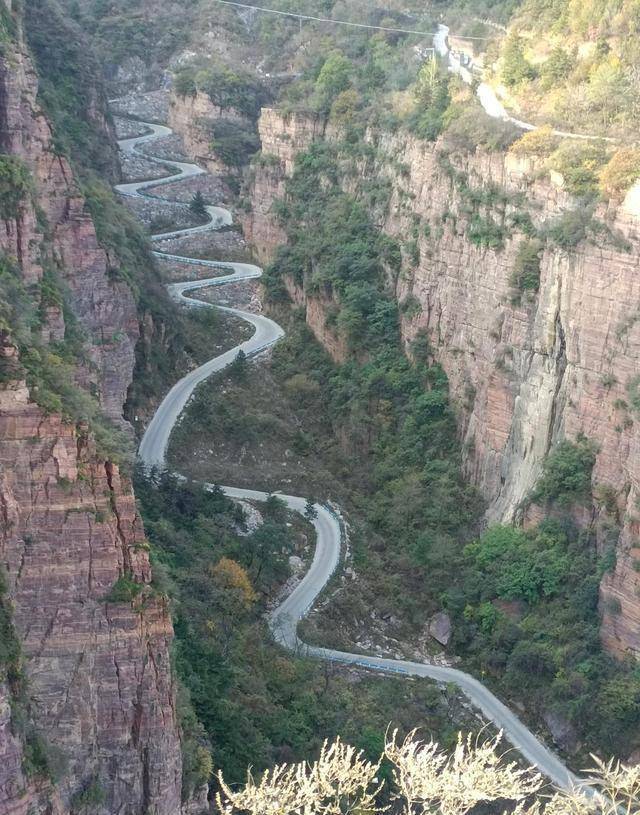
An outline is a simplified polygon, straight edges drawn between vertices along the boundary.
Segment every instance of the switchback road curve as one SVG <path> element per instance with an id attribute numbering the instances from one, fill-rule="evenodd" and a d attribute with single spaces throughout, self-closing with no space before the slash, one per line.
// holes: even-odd
<path id="1" fill-rule="evenodd" d="M 506 738 L 533 765 L 559 787 L 568 789 L 579 781 L 558 757 L 549 749 L 498 699 L 480 682 L 468 674 L 457 669 L 408 661 L 371 656 L 306 645 L 297 636 L 297 622 L 307 614 L 339 565 L 343 534 L 339 512 L 326 505 L 316 504 L 317 517 L 312 521 L 318 538 L 311 566 L 300 583 L 269 616 L 269 627 L 276 641 L 286 648 L 312 657 L 407 677 L 423 677 L 446 683 L 454 683 L 483 715 L 503 731 Z M 255 356 L 276 343 L 284 334 L 282 328 L 270 318 L 233 308 L 223 308 L 228 312 L 247 321 L 256 329 L 251 338 L 189 372 L 173 386 L 156 411 L 143 436 L 138 452 L 143 465 L 164 467 L 171 432 L 197 386 L 214 373 L 222 370 L 234 360 L 241 349 L 248 356 Z M 190 293 L 200 289 L 260 277 L 262 270 L 251 264 L 201 260 L 155 251 L 156 256 L 220 270 L 233 269 L 229 274 L 205 279 L 171 284 L 168 289 L 175 300 L 189 308 L 221 308 L 190 297 Z M 149 189 L 205 173 L 197 165 L 156 158 L 140 152 L 145 159 L 166 166 L 171 175 L 160 180 L 121 184 L 115 188 L 122 195 L 134 197 L 150 197 Z M 207 207 L 210 221 L 203 226 L 150 236 L 156 245 L 165 239 L 219 228 L 232 222 L 231 212 L 221 207 Z M 140 145 L 173 133 L 168 127 L 142 122 L 149 132 L 144 135 L 119 141 L 120 147 L 124 154 L 138 154 Z M 221 487 L 230 498 L 263 501 L 268 497 L 264 492 L 228 487 Z M 305 514 L 306 498 L 277 494 L 291 510 Z"/>

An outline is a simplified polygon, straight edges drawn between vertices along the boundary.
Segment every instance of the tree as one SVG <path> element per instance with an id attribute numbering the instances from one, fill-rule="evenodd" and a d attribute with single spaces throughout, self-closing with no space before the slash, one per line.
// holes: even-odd
<path id="1" fill-rule="evenodd" d="M 227 367 L 227 372 L 229 376 L 238 381 L 244 381 L 246 378 L 248 365 L 246 353 L 240 348 L 235 358 Z"/>
<path id="2" fill-rule="evenodd" d="M 326 59 L 316 79 L 315 88 L 321 112 L 328 112 L 334 100 L 350 86 L 353 66 L 350 60 L 339 51 L 334 51 Z"/>
<path id="3" fill-rule="evenodd" d="M 620 60 L 613 56 L 592 70 L 589 77 L 589 84 L 587 88 L 587 97 L 593 109 L 600 112 L 603 124 L 608 125 L 616 120 L 624 117 L 632 108 L 633 98 L 635 92 Z"/>
<path id="4" fill-rule="evenodd" d="M 554 501 L 563 506 L 586 501 L 591 495 L 591 478 L 596 456 L 596 446 L 584 436 L 579 436 L 575 442 L 564 440 L 552 451 L 543 464 L 543 473 L 532 496 L 533 501 L 549 500 Z"/>
<path id="5" fill-rule="evenodd" d="M 526 60 L 524 53 L 524 41 L 514 30 L 506 39 L 502 54 L 502 76 L 503 80 L 507 86 L 512 87 L 524 81 L 535 78 L 535 70 L 531 64 Z"/>
<path id="6" fill-rule="evenodd" d="M 240 606 L 246 610 L 250 608 L 256 600 L 256 595 L 246 572 L 240 564 L 233 560 L 227 557 L 222 557 L 218 562 L 211 570 L 211 576 L 216 587 L 223 591 L 233 594 Z"/>
<path id="7" fill-rule="evenodd" d="M 424 106 L 428 106 L 432 103 L 440 78 L 440 73 L 438 63 L 435 57 L 433 56 L 424 62 L 419 71 L 414 90 L 414 96 L 419 103 Z"/>
<path id="8" fill-rule="evenodd" d="M 199 189 L 193 196 L 189 204 L 190 211 L 197 216 L 203 218 L 207 215 L 207 210 L 204 197 Z"/>
<path id="9" fill-rule="evenodd" d="M 347 126 L 353 123 L 354 117 L 361 101 L 358 92 L 352 88 L 348 88 L 337 95 L 331 107 L 331 120 L 335 123 L 343 126 Z"/>
<path id="10" fill-rule="evenodd" d="M 620 148 L 613 155 L 605 167 L 601 170 L 599 180 L 601 189 L 607 196 L 622 196 L 640 177 L 640 148 Z"/>
<path id="11" fill-rule="evenodd" d="M 313 497 L 312 499 L 310 496 L 306 501 L 304 514 L 306 518 L 310 522 L 317 518 L 318 514 Z"/>
<path id="12" fill-rule="evenodd" d="M 566 52 L 562 46 L 556 46 L 552 51 L 547 60 L 543 65 L 541 69 L 541 74 L 543 85 L 547 88 L 562 84 L 566 81 L 572 69 L 575 62 L 575 57 Z"/>
<path id="13" fill-rule="evenodd" d="M 519 156 L 524 155 L 532 155 L 536 156 L 547 157 L 557 148 L 559 139 L 555 136 L 551 127 L 546 125 L 527 132 L 511 145 L 509 152 Z"/>

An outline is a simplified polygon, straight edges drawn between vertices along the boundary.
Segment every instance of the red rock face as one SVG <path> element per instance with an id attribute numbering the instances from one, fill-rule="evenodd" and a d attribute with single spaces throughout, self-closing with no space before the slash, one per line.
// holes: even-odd
<path id="1" fill-rule="evenodd" d="M 0 547 L 0 557 L 7 573 L 15 628 L 23 644 L 35 725 L 62 753 L 68 768 L 60 784 L 61 799 L 68 801 L 74 791 L 98 777 L 111 811 L 169 813 L 179 812 L 181 777 L 180 749 L 169 655 L 172 628 L 166 604 L 149 586 L 151 576 L 143 531 L 130 486 L 114 465 L 102 462 L 90 440 L 56 416 L 47 416 L 27 398 L 26 389 L 17 387 L 5 392 L 0 415 L 0 510 L 4 519 Z M 116 580 L 124 575 L 141 586 L 133 602 L 111 602 L 107 599 Z"/>
<path id="2" fill-rule="evenodd" d="M 129 481 L 98 452 L 88 430 L 65 423 L 58 415 L 46 415 L 31 399 L 23 381 L 0 383 L 0 565 L 6 573 L 14 627 L 22 644 L 32 723 L 66 766 L 56 787 L 40 778 L 30 779 L 24 775 L 24 746 L 12 728 L 8 689 L 0 683 L 0 812 L 4 815 L 67 815 L 77 794 L 96 782 L 103 796 L 100 813 L 171 815 L 181 812 L 181 751 L 169 650 L 173 632 L 166 602 L 151 587 L 151 571 L 142 527 Z M 138 328 L 134 298 L 126 285 L 112 280 L 109 271 L 115 264 L 98 242 L 95 229 L 67 161 L 54 153 L 50 126 L 36 104 L 37 78 L 19 43 L 13 55 L 0 61 L 0 149 L 22 159 L 33 176 L 33 200 L 25 201 L 14 219 L 0 222 L 0 250 L 16 259 L 25 285 L 34 293 L 43 273 L 41 253 L 56 267 L 69 292 L 69 304 L 87 337 L 86 352 L 90 361 L 80 372 L 81 383 L 99 394 L 105 412 L 118 421 L 131 379 Z M 42 342 L 60 341 L 66 332 L 62 311 L 54 305 L 43 310 Z M 139 587 L 128 598 L 109 601 L 114 585 L 122 577 Z M 18 369 L 15 350 L 3 335 L 1 352 L 5 372 Z M 46 215 L 47 231 L 37 224 L 36 205 Z"/>
<path id="3" fill-rule="evenodd" d="M 21 158 L 31 171 L 34 182 L 34 201 L 25 203 L 16 219 L 0 222 L 0 250 L 17 259 L 26 285 L 37 283 L 43 274 L 41 262 L 43 231 L 37 224 L 35 204 L 41 209 L 46 219 L 50 238 L 44 250 L 66 284 L 75 316 L 88 336 L 88 353 L 91 364 L 86 372 L 87 384 L 92 383 L 99 394 L 105 411 L 114 419 L 119 419 L 133 371 L 135 345 L 139 333 L 134 299 L 128 285 L 113 279 L 108 271 L 117 265 L 98 243 L 94 226 L 67 161 L 55 153 L 50 125 L 36 103 L 37 78 L 29 58 L 18 49 L 7 59 L 0 58 L 0 150 Z"/>
<path id="4" fill-rule="evenodd" d="M 248 130 L 251 126 L 251 120 L 239 112 L 231 108 L 221 108 L 213 104 L 206 93 L 198 91 L 194 96 L 182 97 L 172 93 L 169 101 L 168 124 L 174 131 L 182 136 L 186 153 L 209 172 L 215 174 L 237 172 L 237 168 L 231 168 L 218 158 L 211 149 L 212 136 L 211 127 L 216 121 L 223 120 L 246 126 Z"/>
<path id="5" fill-rule="evenodd" d="M 600 445 L 593 476 L 594 483 L 614 492 L 614 513 L 585 512 L 582 522 L 594 525 L 600 539 L 608 526 L 619 524 L 617 566 L 602 582 L 602 639 L 612 654 L 640 653 L 640 574 L 632 565 L 639 556 L 640 416 L 630 404 L 628 389 L 633 386 L 640 356 L 640 206 L 631 192 L 624 206 L 595 214 L 628 245 L 617 244 L 604 232 L 566 252 L 548 243 L 542 257 L 539 294 L 516 305 L 511 279 L 518 249 L 526 236 L 515 227 L 508 228 L 503 249 L 495 250 L 475 245 L 469 234 L 473 212 L 467 189 L 498 189 L 507 195 L 502 214 L 484 204 L 475 213 L 508 224 L 511 215 L 527 210 L 535 226 L 541 226 L 576 205 L 557 182 L 541 177 L 533 161 L 502 154 L 454 152 L 446 158 L 468 188 L 456 182 L 440 156 L 444 145 L 431 145 L 403 136 L 389 136 L 376 139 L 379 160 L 374 172 L 392 182 L 392 197 L 383 228 L 404 243 L 417 229 L 418 263 L 407 257 L 395 290 L 399 303 L 411 295 L 420 307 L 401 323 L 406 347 L 420 330 L 426 332 L 436 356 L 447 372 L 464 448 L 466 473 L 489 500 L 488 520 L 513 520 L 539 477 L 545 456 L 557 441 L 583 433 Z M 278 165 L 256 170 L 249 235 L 258 236 L 262 255 L 271 256 L 282 237 L 271 214 L 270 191 L 282 191 L 284 177 L 291 172 L 294 156 L 318 136 L 311 122 L 292 133 L 290 120 L 265 110 L 260 127 L 264 154 L 278 156 Z M 323 342 L 323 331 L 313 328 Z"/>

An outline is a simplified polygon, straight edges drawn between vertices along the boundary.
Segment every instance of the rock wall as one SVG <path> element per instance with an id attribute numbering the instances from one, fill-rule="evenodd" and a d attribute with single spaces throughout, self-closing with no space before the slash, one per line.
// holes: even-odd
<path id="1" fill-rule="evenodd" d="M 521 505 L 539 477 L 545 456 L 558 440 L 582 433 L 600 444 L 593 476 L 597 494 L 608 496 L 582 518 L 593 525 L 604 547 L 606 538 L 617 540 L 617 565 L 601 584 L 604 645 L 615 655 L 640 654 L 640 575 L 633 567 L 640 557 L 640 455 L 640 417 L 630 403 L 629 389 L 637 388 L 640 347 L 640 223 L 635 190 L 620 208 L 595 213 L 606 229 L 566 251 L 547 241 L 541 261 L 539 294 L 519 299 L 511 283 L 516 254 L 525 237 L 520 218 L 524 212 L 538 228 L 576 206 L 562 187 L 562 179 L 541 175 L 534 161 L 497 153 L 457 150 L 421 142 L 405 135 L 368 135 L 377 156 L 366 177 L 385 176 L 391 180 L 392 195 L 382 229 L 413 247 L 405 252 L 404 272 L 394 284 L 397 300 L 414 304 L 402 321 L 402 334 L 407 346 L 420 330 L 427 333 L 434 354 L 446 370 L 458 416 L 467 473 L 489 501 L 488 520 L 522 519 Z M 295 154 L 320 135 L 314 123 L 301 124 L 268 109 L 259 123 L 264 153 L 277 159 L 256 169 L 247 234 L 256 242 L 262 259 L 271 255 L 283 236 L 270 213 L 274 195 L 281 194 Z M 485 248 L 473 239 L 473 222 L 488 217 L 506 228 L 503 248 Z"/>
<path id="2" fill-rule="evenodd" d="M 213 136 L 212 129 L 215 123 L 223 120 L 244 125 L 249 129 L 253 126 L 250 119 L 231 108 L 221 108 L 213 104 L 205 93 L 198 91 L 195 95 L 182 97 L 174 93 L 169 98 L 168 125 L 183 137 L 186 153 L 210 173 L 229 173 L 230 169 L 225 163 L 216 157 L 211 147 Z"/>
<path id="3" fill-rule="evenodd" d="M 98 243 L 94 226 L 67 160 L 55 151 L 50 125 L 36 102 L 38 82 L 31 61 L 19 46 L 8 56 L 0 58 L 0 150 L 22 159 L 32 173 L 35 195 L 34 205 L 22 207 L 17 218 L 4 221 L 0 230 L 0 250 L 17 259 L 26 285 L 39 283 L 44 260 L 54 268 L 67 287 L 74 314 L 87 335 L 88 364 L 85 370 L 86 382 L 99 394 L 106 413 L 116 420 L 120 417 L 133 370 L 135 345 L 138 338 L 138 326 L 135 302 L 129 287 L 116 279 L 117 262 Z M 51 315 L 59 322 L 60 315 Z"/>
<path id="4" fill-rule="evenodd" d="M 21 815 L 65 815 L 76 808 L 84 790 L 92 789 L 97 797 L 90 810 L 101 815 L 174 815 L 181 811 L 181 749 L 169 652 L 172 628 L 166 601 L 154 591 L 144 533 L 130 484 L 114 464 L 102 459 L 86 426 L 75 426 L 37 406 L 20 377 L 16 349 L 2 324 L 0 403 L 0 566 L 7 586 L 14 628 L 21 642 L 28 699 L 28 727 L 38 733 L 62 769 L 57 784 L 28 768 L 23 740 L 17 725 L 15 699 L 0 670 L 0 812 Z M 68 162 L 55 151 L 50 125 L 37 104 L 37 76 L 19 38 L 10 47 L 5 42 L 0 63 L 0 151 L 20 159 L 31 172 L 32 191 L 0 225 L 0 252 L 16 264 L 24 291 L 41 315 L 43 343 L 61 340 L 68 329 L 61 307 L 40 302 L 43 269 L 53 269 L 65 286 L 69 307 L 84 335 L 78 383 L 97 394 L 107 415 L 119 420 L 134 366 L 134 348 L 139 333 L 135 302 L 130 289 L 112 274 L 116 263 L 101 246 Z"/>
<path id="5" fill-rule="evenodd" d="M 58 789 L 67 807 L 77 793 L 96 780 L 104 798 L 103 812 L 173 814 L 180 810 L 181 758 L 169 653 L 172 629 L 166 601 L 153 592 L 148 554 L 131 487 L 115 465 L 100 459 L 90 436 L 55 415 L 48 416 L 30 400 L 24 383 L 12 382 L 0 393 L 0 509 L 3 519 L 0 549 L 13 605 L 13 621 L 24 651 L 33 721 L 44 738 L 62 754 L 65 767 Z M 108 598 L 119 577 L 138 585 L 133 600 Z"/>
<path id="6" fill-rule="evenodd" d="M 239 214 L 244 233 L 261 262 L 266 263 L 272 259 L 278 246 L 286 242 L 286 235 L 272 214 L 273 202 L 284 194 L 284 181 L 293 171 L 296 154 L 307 149 L 314 140 L 324 135 L 325 128 L 321 120 L 294 113 L 284 117 L 276 109 L 264 108 L 259 121 L 259 131 L 262 148 L 261 160 L 251 170 L 251 184 L 250 213 Z"/>

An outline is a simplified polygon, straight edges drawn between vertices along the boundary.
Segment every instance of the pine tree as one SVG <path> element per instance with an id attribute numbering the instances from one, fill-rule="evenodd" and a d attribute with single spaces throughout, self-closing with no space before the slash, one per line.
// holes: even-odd
<path id="1" fill-rule="evenodd" d="M 193 196 L 189 205 L 190 211 L 199 217 L 204 217 L 207 215 L 207 211 L 205 201 L 201 191 L 197 191 Z"/>
<path id="2" fill-rule="evenodd" d="M 306 519 L 310 522 L 317 518 L 318 513 L 313 499 L 310 497 L 306 499 L 305 512 L 304 512 Z"/>

